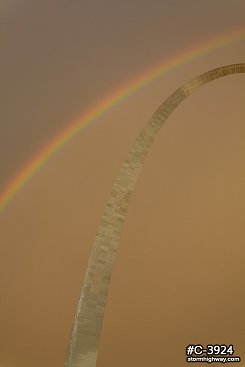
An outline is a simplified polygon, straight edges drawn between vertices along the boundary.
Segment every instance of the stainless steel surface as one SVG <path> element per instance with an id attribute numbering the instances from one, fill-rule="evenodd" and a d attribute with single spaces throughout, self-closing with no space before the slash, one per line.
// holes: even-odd
<path id="1" fill-rule="evenodd" d="M 137 179 L 146 157 L 159 131 L 166 120 L 184 99 L 205 84 L 222 77 L 233 74 L 241 73 L 245 73 L 245 63 L 241 63 L 219 67 L 196 77 L 179 88 L 158 108 L 141 131 L 123 164 L 116 179 L 104 211 L 92 249 L 91 254 L 77 307 L 69 343 L 67 349 L 64 367 L 95 367 L 107 297 L 111 277 L 112 269 L 118 246 L 129 203 L 133 193 Z"/>

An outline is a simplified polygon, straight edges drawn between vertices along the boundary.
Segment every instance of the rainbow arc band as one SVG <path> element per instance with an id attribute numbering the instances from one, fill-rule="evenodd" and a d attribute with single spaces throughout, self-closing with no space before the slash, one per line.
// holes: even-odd
<path id="1" fill-rule="evenodd" d="M 109 95 L 94 105 L 76 120 L 69 122 L 66 128 L 60 132 L 39 151 L 7 184 L 0 193 L 0 213 L 3 211 L 16 195 L 47 162 L 55 155 L 70 141 L 81 132 L 85 128 L 95 122 L 97 118 L 105 113 L 113 107 L 118 105 L 123 100 L 150 83 L 175 69 L 215 50 L 221 48 L 241 42 L 245 41 L 245 27 L 243 25 L 220 35 L 214 36 L 210 39 L 206 40 L 191 48 L 184 50 L 167 60 L 151 68 L 119 88 Z"/>
<path id="2" fill-rule="evenodd" d="M 228 65 L 217 68 L 200 75 L 181 86 L 163 102 L 148 121 L 137 137 L 133 146 L 123 164 L 116 179 L 104 211 L 92 249 L 77 307 L 69 343 L 67 348 L 64 367 L 95 367 L 96 363 L 104 314 L 109 286 L 112 272 L 112 268 L 115 258 L 120 238 L 123 225 L 125 221 L 129 203 L 135 188 L 136 182 L 147 155 L 163 124 L 183 100 L 202 86 L 212 81 L 232 74 L 245 73 L 245 63 Z"/>

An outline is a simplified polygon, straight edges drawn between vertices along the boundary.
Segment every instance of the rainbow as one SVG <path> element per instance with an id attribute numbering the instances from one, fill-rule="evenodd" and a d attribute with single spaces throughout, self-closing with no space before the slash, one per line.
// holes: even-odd
<path id="1" fill-rule="evenodd" d="M 67 127 L 56 135 L 51 141 L 38 152 L 36 156 L 29 161 L 7 184 L 5 188 L 0 193 L 0 213 L 15 196 L 45 164 L 49 159 L 60 151 L 64 145 L 83 130 L 87 126 L 96 120 L 100 116 L 129 96 L 144 86 L 174 69 L 216 49 L 224 47 L 237 42 L 245 41 L 245 27 L 243 26 L 204 42 L 195 47 L 188 49 L 161 63 L 146 71 L 110 94 L 100 101 L 87 111 L 79 118 L 69 123 Z"/>

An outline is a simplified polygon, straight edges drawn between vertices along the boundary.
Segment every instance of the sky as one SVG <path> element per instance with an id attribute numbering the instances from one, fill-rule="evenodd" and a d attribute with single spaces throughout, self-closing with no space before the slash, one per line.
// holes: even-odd
<path id="1" fill-rule="evenodd" d="M 188 344 L 234 344 L 235 354 L 245 359 L 244 341 L 245 337 L 244 247 L 245 181 L 244 161 L 245 147 L 244 108 L 245 76 L 241 74 L 223 78 L 207 85 L 184 101 L 164 125 L 147 158 L 130 205 L 114 267 L 103 327 L 97 367 L 145 367 L 157 365 L 173 367 L 188 365 L 185 361 L 185 349 Z M 156 66 L 176 59 L 177 55 L 239 28 L 245 27 L 245 3 L 239 0 L 190 0 L 60 1 L 0 0 L 1 69 L 0 156 L 0 191 L 60 132 L 105 98 Z M 225 45 L 177 67 L 140 89 L 100 116 L 52 157 L 16 195 L 0 215 L 0 274 L 1 300 L 0 367 L 54 367 L 63 366 L 66 347 L 83 278 L 91 248 L 106 201 L 120 167 L 140 130 L 159 105 L 180 85 L 201 73 L 222 65 L 245 62 L 245 41 Z"/>

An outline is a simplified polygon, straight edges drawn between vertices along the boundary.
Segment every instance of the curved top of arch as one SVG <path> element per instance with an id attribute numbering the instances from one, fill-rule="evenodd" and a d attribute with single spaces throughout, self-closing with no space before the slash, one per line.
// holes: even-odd
<path id="1" fill-rule="evenodd" d="M 134 144 L 122 165 L 118 175 L 114 183 L 103 214 L 92 249 L 81 291 L 80 297 L 78 301 L 76 313 L 69 342 L 67 348 L 64 367 L 96 367 L 96 362 L 105 308 L 112 270 L 122 229 L 126 216 L 129 203 L 133 193 L 138 176 L 148 153 L 163 124 L 184 99 L 207 83 L 232 74 L 245 73 L 245 63 L 239 63 L 230 65 L 222 66 L 202 74 L 189 81 L 181 86 L 164 101 L 148 121 L 137 137 Z"/>

